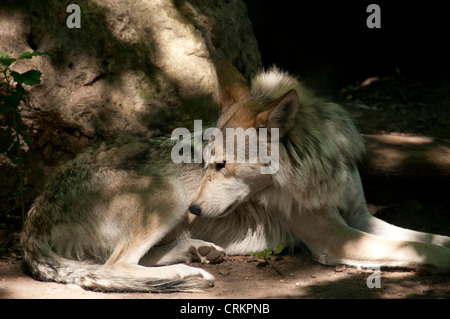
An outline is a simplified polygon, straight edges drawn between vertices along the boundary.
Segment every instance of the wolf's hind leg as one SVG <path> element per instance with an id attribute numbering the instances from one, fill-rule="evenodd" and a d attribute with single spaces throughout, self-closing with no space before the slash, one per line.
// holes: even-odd
<path id="1" fill-rule="evenodd" d="M 351 219 L 346 220 L 350 226 L 362 231 L 386 238 L 420 242 L 429 243 L 450 248 L 450 237 L 436 234 L 422 232 L 403 228 L 390 224 L 371 215 L 366 206 L 362 206 L 355 216 Z"/>
<path id="2" fill-rule="evenodd" d="M 147 252 L 153 250 L 164 239 L 179 238 L 172 235 L 177 232 L 186 217 L 188 201 L 183 189 L 175 181 L 152 177 L 146 187 L 152 191 L 134 197 L 129 195 L 126 202 L 127 215 L 129 219 L 126 223 L 128 227 L 127 231 L 123 231 L 112 253 L 104 265 L 104 269 L 120 276 L 117 285 L 103 286 L 107 290 L 118 290 L 122 286 L 124 290 L 139 291 L 190 291 L 201 288 L 211 287 L 214 283 L 214 277 L 204 270 L 181 264 L 172 265 L 177 261 L 173 259 L 162 267 L 144 267 L 145 265 L 139 265 L 139 262 Z M 171 194 L 177 194 L 176 200 Z"/>
<path id="3" fill-rule="evenodd" d="M 179 262 L 168 253 L 171 258 L 167 258 L 168 263 L 146 264 L 138 264 L 142 257 L 148 249 L 153 250 L 161 234 L 167 234 L 169 229 L 166 224 L 164 227 L 160 227 L 159 231 L 144 232 L 143 230 L 135 232 L 133 237 L 118 245 L 111 256 L 105 264 L 102 270 L 106 272 L 103 277 L 108 278 L 118 277 L 117 280 L 111 280 L 97 281 L 94 286 L 84 285 L 88 289 L 92 288 L 109 291 L 115 291 L 119 290 L 130 291 L 157 291 L 161 292 L 182 291 L 191 291 L 204 288 L 212 287 L 214 284 L 214 276 L 199 268 L 190 267 L 186 265 L 173 263 Z M 176 244 L 172 250 L 174 255 L 177 250 Z M 165 267 L 143 267 L 146 266 L 158 266 L 160 265 Z M 108 271 L 113 273 L 115 275 L 110 275 Z"/>
<path id="4" fill-rule="evenodd" d="M 354 171 L 351 176 L 352 177 L 348 186 L 347 198 L 348 204 L 347 209 L 341 210 L 340 213 L 350 227 L 368 233 L 388 239 L 427 243 L 446 247 L 450 249 L 450 237 L 441 235 L 428 233 L 407 229 L 392 225 L 373 216 L 368 210 L 360 177 L 357 171 Z"/>
<path id="5" fill-rule="evenodd" d="M 431 265 L 431 270 L 440 273 L 450 273 L 450 249 L 442 246 L 422 242 L 399 240 L 381 237 L 358 230 L 349 226 L 342 218 L 336 209 L 323 209 L 314 211 L 305 211 L 293 213 L 289 224 L 294 232 L 311 250 L 317 256 L 318 261 L 329 265 L 344 264 L 364 266 L 385 266 L 390 267 L 427 268 Z"/>
<path id="6" fill-rule="evenodd" d="M 170 243 L 154 247 L 139 261 L 139 265 L 150 266 L 155 266 L 168 265 L 178 263 L 198 262 L 205 263 L 211 263 L 213 264 L 222 262 L 226 254 L 224 250 L 220 247 L 211 243 L 200 240 L 188 238 L 179 238 Z"/>

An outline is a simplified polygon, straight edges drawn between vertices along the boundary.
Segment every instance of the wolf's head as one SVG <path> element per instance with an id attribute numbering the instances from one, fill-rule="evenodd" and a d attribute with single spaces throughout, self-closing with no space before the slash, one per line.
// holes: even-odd
<path id="1" fill-rule="evenodd" d="M 227 62 L 221 62 L 217 63 L 217 71 L 221 92 L 221 101 L 222 111 L 217 123 L 217 127 L 223 140 L 218 140 L 213 137 L 209 145 L 210 153 L 205 159 L 207 169 L 200 186 L 196 197 L 189 207 L 190 212 L 198 216 L 213 217 L 223 217 L 235 209 L 238 205 L 273 183 L 273 176 L 277 170 L 278 142 L 292 129 L 299 106 L 298 94 L 296 90 L 298 83 L 296 79 L 274 69 L 258 75 L 252 82 L 251 87 L 237 69 Z"/>

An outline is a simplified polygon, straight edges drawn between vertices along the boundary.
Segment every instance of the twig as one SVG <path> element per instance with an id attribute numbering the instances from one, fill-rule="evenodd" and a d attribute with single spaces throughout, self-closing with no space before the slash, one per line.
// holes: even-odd
<path id="1" fill-rule="evenodd" d="M 403 92 L 400 88 L 396 87 L 396 89 L 400 94 L 406 104 L 408 101 L 409 101 L 405 94 Z"/>
<path id="2" fill-rule="evenodd" d="M 273 264 L 269 263 L 269 264 L 281 277 L 285 277 L 286 276 L 282 273 L 281 272 L 281 271 L 276 268 Z"/>

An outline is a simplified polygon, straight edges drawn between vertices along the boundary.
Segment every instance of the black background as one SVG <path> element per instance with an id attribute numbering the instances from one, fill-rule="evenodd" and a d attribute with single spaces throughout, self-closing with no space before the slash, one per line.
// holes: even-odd
<path id="1" fill-rule="evenodd" d="M 341 87 L 374 76 L 389 76 L 395 74 L 397 67 L 403 76 L 441 80 L 449 78 L 450 30 L 447 5 L 441 1 L 423 1 L 419 2 L 403 1 L 294 1 L 279 0 L 275 1 L 243 0 L 247 5 L 249 16 L 252 22 L 265 67 L 275 64 L 299 76 L 308 85 L 320 93 L 331 94 Z M 366 20 L 371 13 L 367 13 L 367 6 L 371 3 L 379 4 L 381 11 L 381 29 L 371 29 L 367 27 Z"/>

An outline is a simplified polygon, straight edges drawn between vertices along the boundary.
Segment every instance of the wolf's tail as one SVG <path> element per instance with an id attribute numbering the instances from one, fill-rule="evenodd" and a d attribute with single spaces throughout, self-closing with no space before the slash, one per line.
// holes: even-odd
<path id="1" fill-rule="evenodd" d="M 146 267 L 135 265 L 131 265 L 119 268 L 113 268 L 91 262 L 68 259 L 61 256 L 52 250 L 49 238 L 45 235 L 25 225 L 21 240 L 24 256 L 24 262 L 33 278 L 40 281 L 54 282 L 66 284 L 74 284 L 88 290 L 110 292 L 171 292 L 194 291 L 213 286 L 214 277 L 198 268 L 189 267 L 185 265 L 175 265 L 160 267 Z M 182 269 L 183 276 L 178 275 Z"/>
<path id="2" fill-rule="evenodd" d="M 101 265 L 82 261 L 70 260 L 59 256 L 55 253 L 36 253 L 37 251 L 24 250 L 24 260 L 33 278 L 40 281 L 48 281 L 66 284 L 74 284 L 88 290 L 108 292 L 187 292 L 209 287 L 213 286 L 214 277 L 206 278 L 200 274 L 196 276 L 182 278 L 170 274 L 170 270 L 159 272 L 165 268 L 169 269 L 172 267 L 189 267 L 184 265 L 178 265 L 159 267 L 153 267 L 155 274 L 154 276 L 141 276 L 134 272 L 133 267 L 141 268 L 141 266 L 132 266 L 126 271 L 115 271 L 111 268 Z M 39 246 L 40 251 L 47 249 Z"/>

